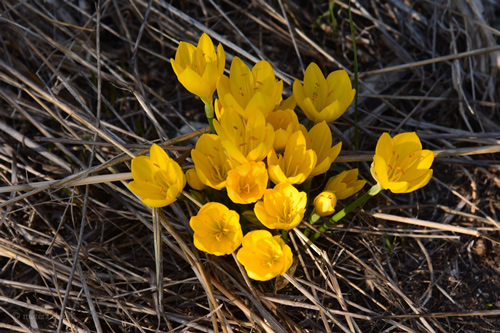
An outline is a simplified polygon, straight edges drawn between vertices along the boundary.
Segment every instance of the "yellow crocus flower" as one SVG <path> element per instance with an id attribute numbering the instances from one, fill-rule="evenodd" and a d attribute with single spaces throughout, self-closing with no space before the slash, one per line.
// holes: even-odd
<path id="1" fill-rule="evenodd" d="M 341 142 L 332 147 L 332 134 L 328 124 L 324 121 L 322 121 L 311 128 L 311 129 L 308 133 L 309 144 L 308 146 L 316 152 L 317 158 L 316 167 L 312 170 L 310 177 L 325 173 L 339 154 L 342 146 Z"/>
<path id="2" fill-rule="evenodd" d="M 307 68 L 305 72 L 303 85 L 296 79 L 293 85 L 293 95 L 297 103 L 307 117 L 307 118 L 316 123 L 323 121 L 332 122 L 340 117 L 347 109 L 353 100 L 355 93 L 348 75 L 345 70 L 338 70 L 330 73 L 326 79 L 320 69 L 315 63 L 311 63 Z"/>
<path id="3" fill-rule="evenodd" d="M 270 178 L 275 184 L 285 182 L 293 184 L 299 184 L 304 182 L 310 175 L 312 171 L 316 166 L 317 156 L 315 151 L 311 149 L 307 149 L 306 143 L 306 139 L 303 133 L 299 130 L 294 133 L 290 136 L 283 153 L 278 154 L 273 150 L 269 153 L 267 161 L 268 163 L 268 170 Z"/>
<path id="4" fill-rule="evenodd" d="M 223 72 L 225 67 L 225 54 L 221 44 L 218 45 L 216 52 L 211 39 L 206 33 L 203 33 L 198 42 L 197 47 L 187 42 L 181 41 L 175 55 L 175 59 L 170 59 L 172 67 L 180 83 L 191 93 L 198 96 L 206 103 L 211 103 L 216 87 L 216 83 Z"/>
<path id="5" fill-rule="evenodd" d="M 434 159 L 434 153 L 430 150 L 423 150 L 420 140 L 415 132 L 400 133 L 393 138 L 387 133 L 382 134 L 377 143 L 375 153 L 371 167 L 371 174 L 383 189 L 388 189 L 394 193 L 408 193 L 416 190 L 426 185 L 431 179 L 433 172 L 430 168 Z"/>
<path id="6" fill-rule="evenodd" d="M 259 162 L 248 162 L 235 167 L 231 170 L 228 173 L 226 184 L 227 193 L 229 197 L 234 203 L 243 204 L 253 203 L 261 199 L 267 187 L 268 179 L 268 175 L 264 161 Z"/>
<path id="7" fill-rule="evenodd" d="M 197 175 L 202 183 L 215 189 L 220 190 L 226 186 L 226 180 L 228 172 L 231 168 L 230 162 L 224 151 L 220 137 L 214 134 L 203 134 L 198 140 L 195 147 L 191 152 L 191 156 L 194 163 Z"/>
<path id="8" fill-rule="evenodd" d="M 190 220 L 190 225 L 194 232 L 194 244 L 197 249 L 218 256 L 230 254 L 236 250 L 241 244 L 243 236 L 238 214 L 236 211 L 230 210 L 223 204 L 215 202 L 210 202 L 201 207 L 201 208 L 196 216 L 192 216 Z"/>
<path id="9" fill-rule="evenodd" d="M 293 262 L 293 255 L 289 246 L 284 243 L 280 236 L 273 236 L 268 230 L 256 230 L 248 233 L 243 237 L 242 246 L 237 253 L 237 260 L 244 266 L 248 276 L 252 279 L 260 281 L 267 281 L 279 275 L 285 274 L 291 266 Z"/>
<path id="10" fill-rule="evenodd" d="M 337 202 L 337 198 L 334 192 L 330 191 L 323 191 L 316 196 L 313 203 L 315 209 L 315 213 L 320 216 L 327 216 L 333 214 L 335 210 L 335 207 Z"/>
<path id="11" fill-rule="evenodd" d="M 268 114 L 266 118 L 266 122 L 272 125 L 274 129 L 275 134 L 274 138 L 273 147 L 275 151 L 279 152 L 283 151 L 289 138 L 294 132 L 298 131 L 301 125 L 298 120 L 296 113 L 291 109 L 286 109 L 282 110 L 276 110 Z"/>
<path id="12" fill-rule="evenodd" d="M 133 159 L 131 163 L 131 169 L 133 180 L 128 185 L 129 189 L 140 198 L 145 205 L 152 207 L 161 207 L 166 206 L 175 201 L 177 197 L 182 191 L 186 183 L 186 178 L 179 164 L 168 156 L 166 152 L 160 146 L 153 144 L 150 149 L 150 156 L 139 156 Z"/>
<path id="13" fill-rule="evenodd" d="M 258 162 L 263 160 L 272 149 L 274 138 L 274 131 L 271 124 L 267 124 L 263 115 L 259 110 L 252 111 L 252 116 L 245 120 L 240 114 L 231 109 L 226 109 L 220 119 L 214 121 L 214 126 L 219 137 L 226 152 L 229 156 L 240 164 L 244 164 L 248 161 Z"/>
<path id="14" fill-rule="evenodd" d="M 263 199 L 255 204 L 254 211 L 256 216 L 263 225 L 270 229 L 277 229 L 290 230 L 297 226 L 302 220 L 305 213 L 307 202 L 307 194 L 304 192 L 299 192 L 293 185 L 286 183 L 280 183 L 272 189 L 267 189 L 264 193 Z"/>
<path id="15" fill-rule="evenodd" d="M 329 179 L 323 191 L 329 191 L 334 192 L 338 200 L 342 200 L 347 198 L 353 195 L 359 191 L 366 184 L 366 180 L 358 179 L 358 168 L 354 169 L 343 171 L 337 175 L 330 178 Z"/>
<path id="16" fill-rule="evenodd" d="M 246 118 L 253 116 L 253 110 L 260 110 L 265 116 L 275 108 L 282 100 L 283 82 L 276 80 L 273 68 L 269 62 L 262 60 L 255 65 L 252 70 L 239 58 L 235 57 L 231 64 L 230 73 L 229 77 L 222 75 L 217 84 L 217 93 L 222 105 L 223 109 L 233 109 Z"/>

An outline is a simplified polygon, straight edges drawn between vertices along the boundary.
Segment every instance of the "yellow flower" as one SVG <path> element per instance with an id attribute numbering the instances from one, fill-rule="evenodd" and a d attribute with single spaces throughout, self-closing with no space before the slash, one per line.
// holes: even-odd
<path id="1" fill-rule="evenodd" d="M 201 207 L 201 208 L 196 216 L 192 216 L 190 220 L 190 225 L 194 232 L 194 244 L 196 248 L 207 253 L 219 256 L 229 254 L 235 251 L 241 244 L 243 236 L 238 213 L 217 202 L 210 202 Z"/>
<path id="2" fill-rule="evenodd" d="M 153 144 L 150 149 L 150 156 L 139 156 L 133 159 L 131 163 L 131 168 L 133 179 L 128 185 L 129 189 L 135 194 L 142 199 L 143 203 L 151 207 L 161 207 L 166 206 L 174 202 L 185 186 L 186 180 L 185 176 L 181 168 L 177 162 L 170 158 L 164 150 L 160 146 Z"/>
<path id="3" fill-rule="evenodd" d="M 347 198 L 353 195 L 359 191 L 366 184 L 366 180 L 358 179 L 358 168 L 350 170 L 344 171 L 339 174 L 330 178 L 325 186 L 324 191 L 329 191 L 334 192 L 338 200 L 342 200 Z"/>
<path id="4" fill-rule="evenodd" d="M 330 129 L 328 125 L 325 121 L 322 121 L 311 128 L 311 129 L 308 133 L 309 140 L 311 148 L 315 151 L 317 156 L 317 160 L 315 168 L 311 171 L 310 178 L 315 176 L 327 172 L 333 162 L 339 154 L 341 149 L 341 141 L 336 145 L 332 147 L 332 134 Z"/>
<path id="5" fill-rule="evenodd" d="M 205 188 L 205 184 L 203 184 L 198 176 L 195 168 L 191 168 L 186 171 L 186 176 L 187 182 L 191 188 L 201 191 Z"/>
<path id="6" fill-rule="evenodd" d="M 317 195 L 313 202 L 316 214 L 320 216 L 326 216 L 330 215 L 334 213 L 336 204 L 337 202 L 337 198 L 334 192 L 330 191 L 324 191 Z"/>
<path id="7" fill-rule="evenodd" d="M 228 172 L 231 169 L 230 162 L 224 151 L 220 137 L 214 134 L 203 134 L 198 140 L 195 147 L 191 152 L 191 156 L 193 160 L 198 177 L 202 183 L 215 189 L 220 190 L 226 186 L 226 180 Z"/>
<path id="8" fill-rule="evenodd" d="M 200 38 L 197 46 L 181 41 L 176 52 L 175 59 L 170 59 L 174 71 L 179 81 L 187 90 L 203 99 L 205 103 L 211 102 L 216 88 L 216 83 L 223 72 L 225 67 L 225 54 L 221 44 L 218 45 L 216 53 L 212 41 L 208 35 L 203 33 Z"/>
<path id="9" fill-rule="evenodd" d="M 289 138 L 294 132 L 298 131 L 300 126 L 297 115 L 293 110 L 289 109 L 283 110 L 277 110 L 270 113 L 266 116 L 266 121 L 273 126 L 275 134 L 274 137 L 273 147 L 275 151 L 279 152 L 283 151 L 287 142 Z"/>
<path id="10" fill-rule="evenodd" d="M 424 186 L 430 181 L 433 172 L 430 168 L 434 159 L 434 155 L 432 151 L 428 150 L 422 150 L 422 146 L 420 140 L 415 132 L 397 134 L 393 139 L 388 133 L 383 133 L 379 139 L 377 144 L 373 161 L 371 165 L 371 174 L 383 189 L 388 189 L 394 193 L 408 193 L 416 190 Z"/>
<path id="11" fill-rule="evenodd" d="M 271 180 L 276 184 L 284 182 L 295 184 L 299 184 L 305 181 L 309 176 L 316 165 L 317 157 L 316 153 L 311 149 L 306 149 L 306 140 L 304 134 L 299 130 L 291 135 L 285 147 L 283 154 L 277 154 L 273 149 L 268 156 L 268 170 Z"/>
<path id="12" fill-rule="evenodd" d="M 263 200 L 256 203 L 254 209 L 256 216 L 263 225 L 270 229 L 280 229 L 289 230 L 297 226 L 302 221 L 305 211 L 307 203 L 307 194 L 304 192 L 299 192 L 293 185 L 286 183 L 280 183 L 272 189 L 267 189 L 264 193 Z"/>
<path id="13" fill-rule="evenodd" d="M 293 255 L 289 246 L 284 243 L 280 236 L 272 236 L 270 232 L 266 230 L 256 230 L 248 233 L 244 236 L 242 243 L 242 247 L 237 253 L 237 259 L 244 267 L 249 277 L 255 280 L 262 281 L 267 281 L 277 276 L 286 273 L 293 263 Z"/>
<path id="14" fill-rule="evenodd" d="M 263 115 L 259 110 L 252 111 L 252 116 L 246 120 L 239 114 L 231 109 L 226 109 L 220 119 L 214 121 L 214 127 L 221 140 L 222 144 L 228 155 L 242 165 L 248 161 L 262 161 L 272 149 L 274 138 L 274 131 L 271 124 L 267 124 Z"/>
<path id="15" fill-rule="evenodd" d="M 338 70 L 330 73 L 326 79 L 319 68 L 315 63 L 311 63 L 307 68 L 304 77 L 304 84 L 302 85 L 299 80 L 295 80 L 293 87 L 293 94 L 298 105 L 309 119 L 317 123 L 322 121 L 331 122 L 337 119 L 344 113 L 351 103 L 355 94 L 355 89 L 353 89 L 348 75 L 345 70 Z"/>
<path id="16" fill-rule="evenodd" d="M 220 77 L 217 87 L 217 93 L 224 109 L 233 109 L 242 115 L 246 118 L 253 116 L 253 110 L 259 110 L 265 115 L 272 111 L 282 100 L 283 82 L 276 80 L 273 68 L 267 61 L 260 61 L 254 66 L 252 70 L 239 58 L 235 57 L 231 64 L 230 73 L 229 77 L 224 75 Z"/>
<path id="17" fill-rule="evenodd" d="M 228 196 L 235 203 L 243 204 L 254 203 L 262 197 L 267 187 L 268 179 L 268 175 L 265 164 L 266 163 L 262 162 L 249 162 L 237 166 L 228 172 L 228 175 L 226 185 Z"/>

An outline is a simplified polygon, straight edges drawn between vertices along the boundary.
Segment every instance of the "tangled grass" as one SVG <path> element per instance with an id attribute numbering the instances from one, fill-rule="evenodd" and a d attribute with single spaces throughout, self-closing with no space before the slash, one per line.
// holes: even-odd
<path id="1" fill-rule="evenodd" d="M 0 195 L 0 329 L 12 332 L 147 332 L 186 331 L 219 332 L 498 332 L 500 325 L 500 178 L 500 125 L 498 76 L 500 55 L 498 21 L 500 6 L 496 0 L 472 1 L 419 0 L 410 2 L 354 0 L 350 2 L 359 72 L 358 117 L 353 108 L 330 127 L 343 143 L 343 153 L 336 162 L 339 167 L 359 166 L 361 174 L 370 182 L 369 163 L 380 132 L 417 131 L 426 148 L 438 151 L 431 184 L 413 194 L 380 196 L 330 230 L 315 245 L 307 244 L 299 232 L 291 234 L 290 243 L 297 260 L 291 279 L 257 283 L 244 279 L 232 257 L 214 257 L 195 251 L 188 222 L 196 208 L 181 201 L 162 211 L 164 296 L 162 312 L 157 308 L 151 213 L 126 189 L 131 157 L 145 153 L 152 142 L 160 142 L 184 166 L 190 165 L 189 152 L 196 137 L 207 130 L 202 104 L 179 85 L 169 63 L 180 40 L 195 42 L 203 31 L 224 46 L 229 60 L 237 55 L 250 64 L 264 58 L 272 63 L 289 96 L 291 81 L 302 77 L 305 65 L 314 60 L 325 72 L 344 67 L 353 76 L 354 68 L 353 36 L 346 2 L 278 0 L 231 1 L 91 0 L 4 0 L 0 5 L 0 163 L 3 186 Z M 355 136 L 354 123 L 358 125 L 360 136 Z"/>

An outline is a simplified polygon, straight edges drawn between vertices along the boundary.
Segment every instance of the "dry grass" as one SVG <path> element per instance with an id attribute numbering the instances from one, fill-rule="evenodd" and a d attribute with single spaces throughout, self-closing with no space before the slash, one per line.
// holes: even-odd
<path id="1" fill-rule="evenodd" d="M 444 150 L 435 161 L 433 181 L 424 189 L 408 195 L 383 194 L 365 205 L 364 210 L 343 220 L 313 246 L 305 244 L 300 232 L 291 234 L 291 245 L 298 260 L 295 274 L 271 282 L 257 283 L 244 280 L 232 257 L 218 258 L 195 251 L 187 221 L 196 208 L 181 201 L 166 208 L 159 217 L 163 224 L 164 309 L 157 317 L 151 214 L 126 188 L 130 158 L 142 153 L 157 139 L 187 166 L 186 154 L 205 123 L 201 102 L 185 91 L 177 82 L 169 63 L 180 40 L 195 42 L 203 30 L 224 47 L 230 60 L 237 55 L 252 64 L 262 58 L 270 61 L 285 84 L 285 96 L 290 95 L 290 82 L 303 76 L 303 66 L 314 60 L 327 72 L 341 67 L 353 73 L 353 47 L 346 3 L 336 1 L 333 13 L 338 25 L 333 29 L 327 1 L 246 1 L 239 4 L 223 0 L 195 1 L 102 0 L 97 12 L 93 1 L 49 0 L 4 0 L 0 5 L 0 166 L 4 192 L 0 194 L 0 331 L 135 332 L 168 331 L 237 332 L 500 332 L 500 249 L 499 240 L 500 186 L 499 40 L 499 6 L 497 0 L 471 1 L 351 1 L 360 73 L 359 120 L 361 153 L 355 152 L 352 109 L 332 128 L 343 144 L 344 155 L 338 160 L 341 167 L 359 165 L 362 175 L 371 181 L 367 161 L 381 132 L 418 131 L 427 149 Z M 117 181 L 87 185 L 90 176 L 116 174 Z M 44 181 L 36 187 L 11 189 L 6 186 Z"/>

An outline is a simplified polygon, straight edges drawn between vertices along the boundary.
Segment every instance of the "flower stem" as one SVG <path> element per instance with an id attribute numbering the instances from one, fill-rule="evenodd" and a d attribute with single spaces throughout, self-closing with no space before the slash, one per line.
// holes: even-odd
<path id="1" fill-rule="evenodd" d="M 369 199 L 377 194 L 382 190 L 381 186 L 377 182 L 370 190 L 350 204 L 343 209 L 338 212 L 331 217 L 319 228 L 319 232 L 315 234 L 310 238 L 313 242 L 320 237 L 320 235 L 331 227 L 353 210 L 361 205 Z"/>
<path id="2" fill-rule="evenodd" d="M 205 112 L 210 129 L 210 130 L 212 134 L 216 134 L 215 127 L 214 129 L 213 123 L 214 115 L 213 98 L 209 98 L 211 99 L 203 99 L 203 101 L 205 105 Z"/>
<path id="3" fill-rule="evenodd" d="M 288 242 L 288 231 L 286 230 L 282 230 L 282 232 L 281 236 L 283 240 L 287 245 Z"/>
<path id="4" fill-rule="evenodd" d="M 316 223 L 321 217 L 320 215 L 316 213 L 314 207 L 309 217 L 308 221 L 310 225 L 312 225 Z M 311 230 L 312 229 L 306 228 L 308 229 L 304 230 L 304 235 L 307 237 L 309 237 Z"/>

